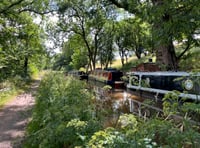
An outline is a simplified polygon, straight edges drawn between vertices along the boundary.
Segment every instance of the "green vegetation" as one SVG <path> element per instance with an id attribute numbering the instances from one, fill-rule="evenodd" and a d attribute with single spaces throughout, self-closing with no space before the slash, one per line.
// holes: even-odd
<path id="1" fill-rule="evenodd" d="M 199 69 L 198 64 L 190 65 L 190 62 L 198 58 L 199 38 L 199 2 L 195 0 L 189 2 L 183 1 L 167 1 L 162 0 L 142 1 L 138 2 L 129 0 L 124 2 L 116 0 L 102 0 L 98 1 L 92 0 L 87 1 L 81 0 L 68 0 L 64 1 L 56 0 L 39 0 L 36 2 L 30 2 L 27 0 L 14 0 L 10 2 L 3 0 L 0 6 L 0 31 L 1 35 L 0 42 L 0 82 L 7 81 L 5 80 L 17 76 L 28 77 L 37 71 L 47 68 L 52 68 L 55 70 L 64 70 L 68 71 L 74 69 L 79 69 L 83 67 L 88 71 L 96 68 L 98 63 L 100 67 L 105 68 L 112 64 L 116 53 L 119 53 L 122 69 L 126 69 L 130 68 L 132 64 L 128 64 L 128 57 L 135 55 L 139 60 L 142 56 L 142 54 L 149 55 L 151 58 L 156 57 L 156 62 L 165 70 Z M 52 49 L 59 48 L 62 53 L 56 54 Z M 57 21 L 50 21 L 51 16 L 58 18 Z M 192 48 L 197 48 L 196 53 L 192 52 Z"/>
<path id="2" fill-rule="evenodd" d="M 94 113 L 94 106 L 92 103 L 92 96 L 85 87 L 84 83 L 71 78 L 66 78 L 63 74 L 53 73 L 55 74 L 50 74 L 44 77 L 41 83 L 39 88 L 35 107 L 33 115 L 33 118 L 28 127 L 28 138 L 25 147 L 72 147 L 82 145 L 90 138 L 94 131 L 98 130 L 100 127 L 99 123 L 96 120 Z"/>
<path id="3" fill-rule="evenodd" d="M 24 147 L 30 148 L 31 147 L 46 147 L 50 148 L 59 147 L 76 147 L 109 148 L 146 147 L 170 147 L 174 148 L 181 147 L 197 147 L 200 143 L 200 134 L 198 131 L 200 127 L 190 122 L 188 113 L 191 111 L 198 113 L 199 104 L 187 103 L 179 108 L 175 107 L 177 103 L 176 95 L 166 95 L 165 98 L 171 98 L 170 103 L 168 99 L 164 99 L 165 116 L 163 117 L 152 116 L 151 118 L 147 119 L 140 118 L 132 114 L 118 114 L 118 118 L 110 122 L 113 112 L 110 111 L 106 104 L 96 101 L 92 93 L 88 90 L 85 82 L 66 77 L 62 74 L 54 73 L 50 73 L 44 77 L 39 88 L 36 100 L 36 106 L 35 106 L 32 119 L 28 126 L 26 141 Z M 183 120 L 177 121 L 176 122 L 169 118 L 172 115 L 182 112 L 186 115 Z"/>
<path id="4" fill-rule="evenodd" d="M 0 101 L 0 109 L 8 102 L 13 99 L 13 97 L 17 95 L 18 93 L 14 90 L 11 91 L 10 89 L 9 91 L 1 92 L 0 97 L 1 98 Z"/>
<path id="5" fill-rule="evenodd" d="M 200 64 L 198 59 L 200 58 L 200 47 L 195 47 L 197 48 L 192 48 L 188 54 L 186 54 L 180 62 L 179 65 L 181 70 L 186 71 L 194 71 L 199 72 L 200 70 Z"/>
<path id="6" fill-rule="evenodd" d="M 44 32 L 38 25 L 34 23 L 34 18 L 29 11 L 34 11 L 34 10 L 38 12 L 44 8 L 35 7 L 37 4 L 46 2 L 38 1 L 36 5 L 36 3 L 31 3 L 25 0 L 19 1 L 15 0 L 11 1 L 2 0 L 0 6 L 0 106 L 3 106 L 6 102 L 10 100 L 16 95 L 27 89 L 28 84 L 31 80 L 31 76 L 37 74 L 39 70 L 43 69 L 45 66 L 45 60 L 47 56 L 43 43 Z"/>
<path id="7" fill-rule="evenodd" d="M 17 76 L 12 79 L 7 80 L 1 83 L 0 84 L 0 109 L 4 105 L 9 101 L 11 100 L 17 95 L 28 89 L 28 87 L 31 81 L 30 79 L 25 79 L 18 76 L 17 78 Z"/>
<path id="8" fill-rule="evenodd" d="M 125 0 L 127 1 L 117 0 L 39 0 L 35 1 L 25 0 L 2 0 L 0 4 L 0 95 L 0 102 L 4 103 L 7 98 L 22 88 L 26 89 L 27 83 L 31 78 L 31 76 L 44 69 L 51 68 L 55 70 L 59 70 L 68 71 L 74 69 L 84 68 L 88 71 L 97 68 L 97 62 L 99 67 L 106 68 L 112 64 L 124 71 L 129 71 L 133 66 L 148 61 L 149 58 L 155 58 L 157 63 L 161 66 L 163 70 L 176 70 L 199 71 L 199 53 L 200 37 L 199 39 L 200 21 L 199 0 L 181 1 L 161 0 L 141 1 Z M 73 147 L 77 146 L 84 147 L 174 147 L 197 147 L 199 136 L 198 129 L 189 123 L 187 118 L 178 123 L 158 118 L 151 119 L 147 121 L 131 115 L 124 115 L 120 116 L 116 123 L 108 128 L 102 126 L 106 116 L 112 113 L 109 109 L 103 108 L 104 104 L 95 100 L 83 82 L 67 78 L 60 74 L 54 73 L 45 77 L 41 83 L 32 120 L 28 128 L 28 134 L 25 147 Z M 194 104 L 183 104 L 183 110 L 175 100 L 172 105 L 170 102 L 165 102 L 165 115 L 183 112 L 185 116 L 193 113 L 199 112 L 199 107 Z M 120 56 L 121 67 L 119 63 L 114 65 L 114 56 L 117 51 Z M 58 21 L 51 22 L 49 18 L 53 15 L 59 17 Z M 62 50 L 60 54 L 56 54 L 52 51 L 57 47 Z M 173 95 L 169 95 L 170 100 L 177 99 Z M 134 123 L 126 122 L 125 126 L 121 120 L 130 121 Z M 133 57 L 133 60 L 128 61 L 128 57 Z M 46 44 L 52 42 L 52 47 Z M 41 19 L 40 23 L 35 22 Z"/>

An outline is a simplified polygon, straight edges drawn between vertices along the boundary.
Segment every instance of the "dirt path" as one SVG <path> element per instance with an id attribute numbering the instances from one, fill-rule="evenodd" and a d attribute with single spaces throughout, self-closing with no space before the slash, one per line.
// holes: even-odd
<path id="1" fill-rule="evenodd" d="M 31 86 L 31 87 L 30 91 L 22 94 L 18 96 L 13 100 L 6 105 L 5 105 L 3 109 L 0 110 L 0 148 L 17 148 L 21 147 L 21 142 L 23 139 L 23 138 L 25 131 L 26 126 L 31 116 L 31 110 L 34 104 L 34 95 L 39 84 L 39 80 L 36 80 Z"/>

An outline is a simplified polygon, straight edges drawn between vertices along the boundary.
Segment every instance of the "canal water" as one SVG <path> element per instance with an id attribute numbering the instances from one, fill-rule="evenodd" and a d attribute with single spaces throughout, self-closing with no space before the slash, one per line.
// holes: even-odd
<path id="1" fill-rule="evenodd" d="M 156 98 L 156 95 L 153 99 L 147 95 L 143 94 L 142 96 L 139 92 L 125 89 L 116 89 L 110 88 L 104 84 L 97 82 L 89 82 L 89 84 L 94 93 L 94 94 L 96 97 L 96 101 L 101 102 L 101 109 L 104 108 L 106 108 L 112 110 L 114 114 L 132 113 L 142 117 L 149 117 L 156 113 L 162 113 L 162 103 L 160 99 Z"/>

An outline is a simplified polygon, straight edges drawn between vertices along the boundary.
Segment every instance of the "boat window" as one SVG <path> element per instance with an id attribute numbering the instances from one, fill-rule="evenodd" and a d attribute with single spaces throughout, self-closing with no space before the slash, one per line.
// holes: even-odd
<path id="1" fill-rule="evenodd" d="M 138 86 L 139 84 L 139 76 L 137 75 L 132 76 L 130 77 L 131 85 Z"/>
<path id="2" fill-rule="evenodd" d="M 121 81 L 121 77 L 123 76 L 123 73 L 119 71 L 115 71 L 117 72 L 112 72 L 112 77 L 113 81 Z"/>
<path id="3" fill-rule="evenodd" d="M 150 81 L 150 76 L 142 76 L 141 83 L 142 88 L 143 87 L 147 87 L 150 88 L 151 87 L 150 84 L 151 79 Z"/>

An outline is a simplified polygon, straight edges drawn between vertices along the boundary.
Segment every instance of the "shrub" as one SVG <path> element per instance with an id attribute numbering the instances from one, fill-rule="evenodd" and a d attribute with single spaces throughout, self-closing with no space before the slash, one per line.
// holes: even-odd
<path id="1" fill-rule="evenodd" d="M 28 126 L 27 133 L 27 139 L 24 147 L 62 147 L 67 146 L 67 147 L 79 145 L 84 143 L 84 140 L 87 140 L 94 131 L 99 128 L 98 124 L 93 116 L 93 105 L 91 100 L 92 96 L 85 88 L 85 82 L 66 77 L 62 74 L 54 73 L 53 75 L 52 73 L 46 76 L 45 76 L 40 85 L 39 88 L 36 100 L 36 103 L 34 111 L 32 120 Z M 80 137 L 82 137 L 83 141 L 80 142 Z"/>

